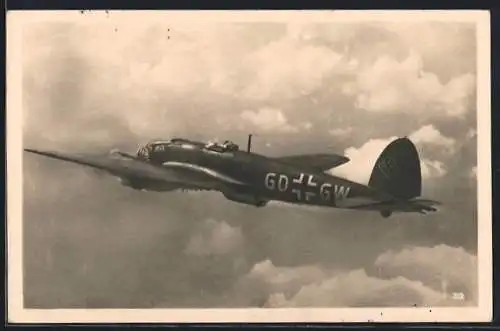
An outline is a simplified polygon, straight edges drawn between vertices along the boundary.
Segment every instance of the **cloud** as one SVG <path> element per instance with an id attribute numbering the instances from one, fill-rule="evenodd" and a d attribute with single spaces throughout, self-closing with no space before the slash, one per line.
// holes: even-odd
<path id="1" fill-rule="evenodd" d="M 422 177 L 425 178 L 435 178 L 444 176 L 447 172 L 446 168 L 443 162 L 435 160 L 431 160 L 423 159 L 421 161 L 421 169 Z"/>
<path id="2" fill-rule="evenodd" d="M 129 49 L 126 60 L 133 63 L 128 77 L 130 82 L 159 87 L 175 93 L 183 93 L 196 89 L 223 95 L 255 100 L 261 100 L 294 98 L 297 94 L 307 93 L 321 86 L 323 77 L 332 72 L 342 57 L 329 48 L 324 46 L 306 44 L 293 33 L 294 26 L 285 26 L 269 23 L 254 28 L 251 24 L 220 24 L 202 24 L 197 28 L 190 26 L 180 26 L 173 31 L 170 39 L 165 38 L 167 30 L 160 27 L 154 27 L 145 31 L 145 36 L 135 34 L 136 42 L 136 50 L 132 49 L 133 37 L 121 47 L 115 47 L 113 52 L 122 52 Z M 283 61 L 283 54 L 287 54 L 288 61 Z M 109 54 L 107 61 L 115 60 Z M 156 45 L 149 46 L 153 38 Z"/>
<path id="3" fill-rule="evenodd" d="M 199 256 L 220 255 L 227 254 L 242 245 L 243 240 L 243 236 L 240 229 L 232 227 L 224 222 L 216 221 L 212 219 L 208 219 L 203 222 L 201 226 L 192 236 L 189 241 L 185 250 L 185 253 Z"/>
<path id="4" fill-rule="evenodd" d="M 232 125 L 239 117 L 234 115 L 235 109 L 260 109 L 262 101 L 275 103 L 296 100 L 313 93 L 334 88 L 327 94 L 308 98 L 310 110 L 324 109 L 322 102 L 335 102 L 342 91 L 330 85 L 337 80 L 340 86 L 353 85 L 345 92 L 359 100 L 368 98 L 377 104 L 378 95 L 394 90 L 396 103 L 412 106 L 401 109 L 396 106 L 385 109 L 392 113 L 403 111 L 414 116 L 420 113 L 425 103 L 435 104 L 427 94 L 412 90 L 413 80 L 404 84 L 392 80 L 392 76 L 414 80 L 419 64 L 418 55 L 412 54 L 402 63 L 376 49 L 369 50 L 374 45 L 384 44 L 385 39 L 395 42 L 407 41 L 396 37 L 398 29 L 378 25 L 373 43 L 358 42 L 369 29 L 364 25 L 344 25 L 306 24 L 225 24 L 202 24 L 198 27 L 182 24 L 177 26 L 165 25 L 143 25 L 134 30 L 110 22 L 96 25 L 78 24 L 67 26 L 49 25 L 32 29 L 27 33 L 25 59 L 27 70 L 36 74 L 27 76 L 31 88 L 46 96 L 47 86 L 55 85 L 50 80 L 61 73 L 56 89 L 61 87 L 72 100 L 64 107 L 83 111 L 80 120 L 93 117 L 91 113 L 109 116 L 111 125 L 121 126 L 124 135 L 132 138 L 174 134 L 195 125 L 200 133 Z M 74 130 L 57 127 L 49 133 L 43 128 L 44 122 L 51 123 L 51 118 L 36 119 L 31 115 L 28 127 L 37 128 L 38 135 L 52 141 L 67 140 Z M 96 123 L 78 124 L 78 135 L 95 145 L 112 138 L 103 123 L 101 137 L 97 137 Z M 455 89 L 461 91 L 461 84 L 452 84 L 453 80 L 444 85 L 459 87 L 437 89 L 433 93 L 441 98 L 451 98 L 437 104 L 455 104 Z M 370 52 L 378 56 L 374 70 L 362 55 Z M 298 107 L 288 107 L 281 110 L 286 118 L 293 119 Z M 440 28 L 440 34 L 460 37 L 461 27 L 458 31 Z M 29 97 L 34 100 L 44 99 L 45 106 L 55 108 L 48 97 L 42 98 L 37 95 Z M 78 87 L 81 98 L 76 98 L 68 89 L 72 86 Z M 220 118 L 227 118 L 222 125 L 212 125 Z M 179 120 L 178 112 L 183 112 L 188 121 Z M 40 105 L 27 104 L 36 112 Z M 316 127 L 317 123 L 312 122 L 305 128 Z M 436 40 L 430 32 L 425 37 Z M 418 45 L 425 45 L 425 41 L 417 40 Z M 66 71 L 80 74 L 63 75 Z M 59 43 L 54 45 L 48 36 Z M 74 63 L 67 66 L 68 59 Z M 229 103 L 234 107 L 224 107 Z M 362 83 L 367 79 L 372 82 Z"/>
<path id="5" fill-rule="evenodd" d="M 277 267 L 269 260 L 265 260 L 254 265 L 250 272 L 243 277 L 236 286 L 237 293 L 242 290 L 246 293 L 253 292 L 253 295 L 266 297 L 271 293 L 276 292 L 290 294 L 296 293 L 301 288 L 308 284 L 317 282 L 322 280 L 328 276 L 329 271 L 316 266 L 310 266 L 310 265 L 294 267 Z"/>
<path id="6" fill-rule="evenodd" d="M 258 129 L 265 131 L 272 132 L 282 132 L 286 133 L 297 132 L 299 129 L 289 124 L 287 119 L 283 113 L 283 112 L 278 109 L 266 107 L 267 108 L 262 108 L 256 111 L 245 110 L 241 114 L 242 119 L 249 122 L 253 125 Z"/>
<path id="7" fill-rule="evenodd" d="M 344 137 L 350 134 L 353 130 L 353 128 L 351 127 L 348 127 L 344 128 L 339 128 L 331 129 L 327 132 L 331 135 L 338 138 L 340 137 Z"/>
<path id="8" fill-rule="evenodd" d="M 476 177 L 477 179 L 477 166 L 473 166 L 470 172 L 470 177 L 475 179 Z"/>
<path id="9" fill-rule="evenodd" d="M 441 134 L 442 133 L 432 125 L 425 125 L 416 131 L 410 134 L 409 137 L 416 145 L 424 145 L 437 146 L 446 149 L 449 153 L 453 153 L 455 148 L 456 142 L 453 138 L 447 137 Z"/>
<path id="10" fill-rule="evenodd" d="M 461 23 L 456 25 L 443 22 L 398 22 L 383 25 L 385 30 L 396 36 L 398 42 L 402 44 L 404 48 L 413 50 L 421 56 L 423 66 L 426 70 L 437 74 L 446 81 L 460 73 L 474 72 L 476 65 L 476 31 L 475 24 L 471 23 Z M 443 53 L 450 54 L 460 54 L 460 56 L 442 56 Z"/>
<path id="11" fill-rule="evenodd" d="M 363 270 L 355 270 L 331 278 L 316 284 L 309 284 L 301 288 L 299 292 L 289 299 L 281 292 L 277 293 L 271 295 L 265 305 L 268 307 L 382 307 L 389 307 L 436 306 L 443 305 L 445 298 L 442 294 L 426 287 L 418 282 L 413 282 L 401 277 L 385 280 L 367 276 Z"/>
<path id="12" fill-rule="evenodd" d="M 283 293 L 288 296 L 298 292 L 302 287 L 312 283 L 318 282 L 328 277 L 331 272 L 318 266 L 312 265 L 289 267 L 277 267 L 268 259 L 256 263 L 247 274 L 243 275 L 235 284 L 232 290 L 234 296 L 239 305 L 244 306 L 252 305 L 263 306 L 270 296 L 276 293 Z"/>
<path id="13" fill-rule="evenodd" d="M 247 109 L 240 104 L 247 102 L 252 110 L 263 106 L 251 103 L 278 101 L 298 98 L 322 87 L 323 78 L 344 67 L 340 64 L 341 55 L 326 46 L 305 43 L 293 33 L 294 28 L 283 24 L 201 24 L 199 28 L 187 25 L 171 26 L 167 36 L 167 26 L 158 25 L 142 26 L 132 33 L 127 27 L 104 23 L 94 26 L 79 24 L 64 26 L 54 24 L 27 34 L 25 58 L 27 75 L 26 79 L 28 100 L 39 100 L 25 103 L 32 111 L 28 121 L 30 136 L 54 142 L 69 140 L 75 133 L 68 123 L 47 133 L 46 124 L 55 122 L 46 116 L 39 119 L 32 115 L 42 108 L 58 108 L 55 103 L 64 100 L 64 108 L 81 113 L 77 127 L 78 135 L 93 145 L 113 139 L 104 124 L 95 123 L 91 118 L 108 116 L 112 125 L 121 127 L 124 136 L 132 138 L 171 135 L 195 125 L 199 132 L 211 131 L 215 128 L 227 128 L 239 119 L 234 109 L 224 106 L 233 99 L 236 109 Z M 256 117 L 270 115 L 270 120 L 281 121 L 284 114 L 282 110 L 274 112 L 265 107 L 252 116 L 252 121 L 262 124 Z M 309 121 L 296 126 L 284 124 L 281 129 L 293 133 L 298 129 L 310 130 L 315 124 Z M 53 91 L 58 100 L 47 97 L 47 86 L 53 85 L 66 92 L 62 94 Z M 57 36 L 58 45 L 51 44 L 49 35 Z M 223 125 L 216 125 L 219 118 L 224 118 Z M 273 125 L 263 124 L 265 128 L 274 129 Z M 185 122 L 177 115 L 183 113 Z M 283 53 L 289 59 L 283 62 Z M 217 111 L 217 116 L 210 115 Z"/>
<path id="14" fill-rule="evenodd" d="M 439 290 L 444 291 L 449 295 L 454 292 L 464 293 L 468 301 L 473 302 L 477 300 L 476 294 L 477 282 L 476 276 L 477 264 L 477 257 L 466 252 L 463 248 L 459 248 L 442 245 L 431 247 L 417 247 L 409 248 L 396 252 L 389 251 L 380 255 L 374 263 L 374 267 L 377 271 L 378 275 L 387 278 L 399 276 L 404 277 L 411 280 L 420 281 L 437 291 Z"/>
<path id="15" fill-rule="evenodd" d="M 469 129 L 466 135 L 466 139 L 471 139 L 477 136 L 477 130 L 473 129 Z"/>
<path id="16" fill-rule="evenodd" d="M 307 121 L 308 122 L 301 123 L 299 126 L 305 130 L 311 130 L 313 128 L 313 124 L 312 123 Z"/>
<path id="17" fill-rule="evenodd" d="M 441 83 L 438 76 L 433 73 L 423 71 L 421 57 L 413 51 L 407 58 L 400 62 L 389 56 L 380 56 L 374 64 L 366 67 L 358 73 L 356 81 L 345 88 L 344 92 L 355 97 L 357 108 L 375 112 L 388 113 L 413 113 L 418 116 L 443 116 L 462 117 L 472 108 L 471 99 L 474 95 L 475 83 L 475 76 L 469 72 L 452 78 L 446 83 Z"/>
<path id="18" fill-rule="evenodd" d="M 298 94 L 307 94 L 321 86 L 324 77 L 332 73 L 343 57 L 328 47 L 308 44 L 295 37 L 294 33 L 289 31 L 284 37 L 269 44 L 244 58 L 243 62 L 248 70 L 254 73 L 249 83 L 241 92 L 242 97 L 261 100 L 272 98 L 293 98 Z M 287 54 L 287 60 L 283 60 L 283 54 Z"/>
<path id="19" fill-rule="evenodd" d="M 329 269 L 313 265 L 294 267 L 277 267 L 268 260 L 256 264 L 247 275 L 242 278 L 238 284 L 239 295 L 248 295 L 253 294 L 252 301 L 259 302 L 266 307 L 351 307 L 368 306 L 372 307 L 391 306 L 455 306 L 475 304 L 477 299 L 474 295 L 476 286 L 476 257 L 460 249 L 442 245 L 433 247 L 414 247 L 395 252 L 389 251 L 381 254 L 371 268 L 365 269 L 341 270 Z M 456 301 L 451 298 L 454 292 L 464 293 L 465 301 Z"/>
<path id="20" fill-rule="evenodd" d="M 349 162 L 331 170 L 330 173 L 338 176 L 342 176 L 351 180 L 364 184 L 368 184 L 369 179 L 373 168 L 378 157 L 382 151 L 392 140 L 396 139 L 396 137 L 392 137 L 387 139 L 371 139 L 365 143 L 359 148 L 351 147 L 346 149 L 344 153 L 350 160 Z"/>

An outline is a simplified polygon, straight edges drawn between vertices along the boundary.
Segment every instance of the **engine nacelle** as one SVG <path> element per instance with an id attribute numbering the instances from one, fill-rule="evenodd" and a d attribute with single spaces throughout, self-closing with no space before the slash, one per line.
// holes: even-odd
<path id="1" fill-rule="evenodd" d="M 141 190 L 159 192 L 166 192 L 173 191 L 180 188 L 176 185 L 172 185 L 165 183 L 161 183 L 137 180 L 133 180 L 125 178 L 119 178 L 121 184 L 127 187 L 131 188 L 135 190 Z"/>
<path id="2" fill-rule="evenodd" d="M 121 178 L 119 177 L 118 179 L 122 185 L 133 189 L 139 190 L 143 189 L 143 187 L 139 182 L 131 180 L 127 178 Z"/>
<path id="3" fill-rule="evenodd" d="M 267 200 L 263 200 L 261 199 L 257 196 L 249 194 L 238 193 L 232 192 L 224 192 L 223 195 L 229 200 L 236 202 L 254 206 L 257 207 L 262 207 L 266 206 L 268 202 Z"/>

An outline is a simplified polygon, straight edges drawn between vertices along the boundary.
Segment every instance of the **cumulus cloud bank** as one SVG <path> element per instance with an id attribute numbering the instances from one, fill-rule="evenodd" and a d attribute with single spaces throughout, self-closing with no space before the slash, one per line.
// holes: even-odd
<path id="1" fill-rule="evenodd" d="M 475 77 L 471 74 L 465 74 L 454 78 L 443 85 L 436 74 L 425 72 L 422 67 L 422 60 L 418 55 L 412 52 L 407 58 L 400 62 L 390 57 L 381 57 L 372 65 L 359 73 L 356 82 L 347 92 L 357 95 L 356 106 L 362 109 L 378 112 L 417 112 L 422 116 L 437 112 L 444 115 L 461 117 L 468 111 L 470 106 L 467 102 L 475 90 Z"/>
<path id="2" fill-rule="evenodd" d="M 226 223 L 210 219 L 202 222 L 202 228 L 192 236 L 188 243 L 185 251 L 186 253 L 200 256 L 209 255 L 223 255 L 231 251 L 240 245 L 243 240 L 243 237 L 240 230 L 232 227 Z"/>
<path id="3" fill-rule="evenodd" d="M 63 150 L 103 152 L 116 147 L 133 152 L 145 140 L 178 136 L 201 140 L 230 139 L 242 144 L 249 132 L 255 133 L 254 151 L 270 156 L 305 153 L 344 153 L 352 160 L 332 172 L 366 183 L 376 158 L 385 146 L 396 137 L 409 136 L 417 146 L 422 162 L 423 184 L 432 198 L 442 201 L 447 208 L 425 220 L 417 215 L 399 215 L 386 220 L 375 213 L 325 209 L 285 208 L 280 203 L 259 209 L 231 202 L 218 193 L 143 193 L 123 188 L 115 180 L 79 167 L 26 155 L 23 163 L 25 303 L 28 307 L 71 308 L 230 307 L 467 305 L 475 303 L 477 232 L 475 196 L 476 182 L 470 179 L 471 169 L 476 166 L 475 53 L 475 31 L 473 25 L 454 23 L 385 24 L 351 23 L 215 23 L 185 24 L 164 22 L 135 25 L 119 24 L 110 19 L 102 23 L 36 23 L 23 28 L 23 90 L 24 142 L 25 146 Z M 449 299 L 454 291 L 466 294 L 463 302 Z"/>
<path id="4" fill-rule="evenodd" d="M 451 153 L 453 149 L 456 142 L 453 138 L 446 137 L 438 130 L 432 125 L 427 125 L 422 127 L 418 130 L 412 133 L 409 137 L 412 141 L 418 145 L 424 145 L 437 146 L 445 149 Z"/>
<path id="5" fill-rule="evenodd" d="M 396 306 L 419 307 L 469 305 L 478 304 L 475 296 L 477 263 L 476 257 L 460 249 L 441 245 L 432 247 L 415 247 L 396 252 L 384 252 L 376 259 L 374 264 L 366 269 L 342 270 L 329 269 L 314 265 L 295 267 L 276 267 L 268 260 L 256 264 L 237 284 L 237 293 L 256 302 L 260 301 L 264 307 L 366 307 Z M 464 300 L 453 299 L 453 293 L 464 293 Z"/>

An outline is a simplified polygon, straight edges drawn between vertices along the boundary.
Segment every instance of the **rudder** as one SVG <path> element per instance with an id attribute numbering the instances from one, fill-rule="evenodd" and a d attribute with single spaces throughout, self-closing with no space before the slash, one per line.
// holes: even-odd
<path id="1" fill-rule="evenodd" d="M 407 200 L 421 195 L 421 191 L 422 183 L 420 161 L 416 147 L 407 137 L 399 138 L 391 142 L 382 152 L 378 158 L 372 171 L 369 182 L 369 186 L 381 191 L 389 194 L 397 198 Z"/>

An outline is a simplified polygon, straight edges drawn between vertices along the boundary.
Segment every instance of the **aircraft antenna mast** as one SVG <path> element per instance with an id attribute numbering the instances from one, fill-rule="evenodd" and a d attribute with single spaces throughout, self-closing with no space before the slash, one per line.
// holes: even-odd
<path id="1" fill-rule="evenodd" d="M 251 150 L 252 138 L 253 135 L 251 134 L 249 134 L 248 138 L 247 151 L 249 154 Z"/>

